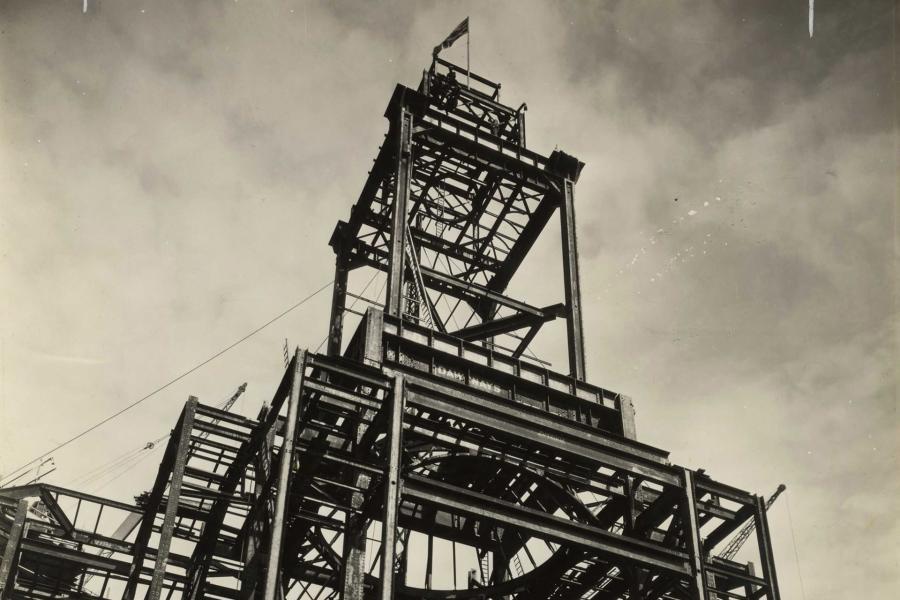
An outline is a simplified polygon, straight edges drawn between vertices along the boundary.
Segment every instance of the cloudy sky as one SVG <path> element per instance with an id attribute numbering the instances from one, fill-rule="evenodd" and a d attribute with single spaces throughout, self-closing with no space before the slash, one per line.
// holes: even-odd
<path id="1" fill-rule="evenodd" d="M 641 440 L 671 450 L 673 460 L 765 495 L 783 481 L 789 489 L 770 514 L 784 598 L 892 598 L 898 586 L 896 347 L 896 204 L 894 3 L 817 1 L 814 38 L 807 33 L 807 0 L 760 2 L 524 2 L 124 1 L 84 0 L 7 0 L 0 4 L 0 171 L 0 473 L 8 471 L 155 389 L 330 281 L 334 261 L 326 239 L 357 196 L 387 125 L 382 114 L 395 82 L 415 85 L 432 49 L 466 14 L 472 18 L 472 68 L 503 83 L 504 99 L 514 105 L 527 100 L 529 144 L 544 154 L 558 146 L 587 162 L 577 193 L 590 380 L 634 397 Z M 237 410 L 253 414 L 278 383 L 284 342 L 314 349 L 325 336 L 328 292 L 95 433 L 57 453 L 50 481 L 63 484 L 169 430 L 188 393 L 218 404 L 245 380 L 251 385 Z M 149 485 L 159 454 L 102 478 L 80 478 L 87 489 L 126 499 Z M 534 303 L 561 299 L 552 286 L 532 290 L 533 275 L 559 265 L 552 231 L 512 287 Z M 464 45 L 446 53 L 463 62 Z"/>

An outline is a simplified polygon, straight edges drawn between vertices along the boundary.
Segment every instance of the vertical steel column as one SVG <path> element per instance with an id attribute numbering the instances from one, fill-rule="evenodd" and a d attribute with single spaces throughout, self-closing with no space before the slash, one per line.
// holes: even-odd
<path id="1" fill-rule="evenodd" d="M 382 340 L 384 327 L 383 311 L 375 307 L 371 307 L 367 309 L 365 320 L 365 338 L 363 343 L 362 358 L 362 362 L 370 366 L 380 367 L 383 361 L 383 355 L 384 349 Z"/>
<path id="2" fill-rule="evenodd" d="M 364 515 L 360 514 L 354 516 L 348 515 L 346 519 L 346 526 L 344 536 L 344 546 L 342 555 L 343 563 L 341 600 L 363 600 L 365 596 L 365 563 L 368 522 Z M 363 494 L 354 491 L 351 497 L 351 508 L 356 509 L 361 508 L 365 498 Z M 368 476 L 356 474 L 349 482 L 357 487 L 367 487 L 369 482 Z"/>
<path id="3" fill-rule="evenodd" d="M 341 354 L 344 310 L 346 302 L 346 294 L 349 269 L 347 267 L 342 243 L 337 249 L 332 301 L 331 316 L 329 324 L 329 333 L 326 353 L 330 356 L 337 356 Z"/>
<path id="4" fill-rule="evenodd" d="M 9 532 L 8 537 L 0 565 L 0 599 L 4 600 L 11 599 L 14 586 L 16 566 L 21 540 L 23 536 L 29 503 L 27 499 L 23 499 L 18 502 L 14 519 Z"/>
<path id="5" fill-rule="evenodd" d="M 635 410 L 631 397 L 621 394 L 619 396 L 619 407 L 622 416 L 623 436 L 628 439 L 635 440 L 637 439 L 636 431 Z"/>
<path id="6" fill-rule="evenodd" d="M 179 499 L 188 455 L 191 435 L 198 402 L 196 397 L 190 396 L 185 406 L 179 428 L 173 438 L 177 436 L 177 444 L 164 517 L 160 531 L 160 536 L 153 573 L 146 597 L 149 600 L 159 600 L 165 581 L 166 570 L 175 523 L 177 516 Z"/>
<path id="7" fill-rule="evenodd" d="M 380 600 L 392 600 L 395 584 L 394 564 L 396 559 L 397 523 L 400 495 L 401 462 L 403 419 L 406 398 L 405 381 L 403 375 L 397 374 L 394 379 L 394 387 L 390 409 L 388 462 L 384 480 L 384 507 L 382 531 L 381 583 Z"/>
<path id="8" fill-rule="evenodd" d="M 582 311 L 574 202 L 574 181 L 565 177 L 562 181 L 563 190 L 560 214 L 563 251 L 563 258 L 565 297 L 568 315 L 567 324 L 568 349 L 570 374 L 575 378 L 582 381 L 586 380 L 585 355 L 583 332 Z"/>
<path id="9" fill-rule="evenodd" d="M 350 498 L 350 506 L 357 514 L 346 513 L 342 559 L 343 563 L 341 587 L 341 600 L 364 600 L 365 594 L 367 530 L 369 522 L 363 507 L 368 496 L 359 491 L 352 491 Z M 362 356 L 364 363 L 374 366 L 380 366 L 382 357 L 381 335 L 383 326 L 383 314 L 378 308 L 370 307 L 366 312 L 365 333 Z M 362 427 L 362 422 L 366 411 L 362 410 L 354 416 L 353 431 L 353 457 L 359 459 L 364 459 L 368 451 L 360 445 L 365 433 Z M 371 483 L 371 477 L 362 471 L 348 470 L 347 477 L 348 484 L 357 490 L 368 490 Z M 369 427 L 376 427 L 374 420 Z"/>
<path id="10" fill-rule="evenodd" d="M 153 487 L 144 505 L 143 517 L 134 542 L 135 552 L 122 595 L 122 600 L 134 600 L 137 586 L 142 572 L 148 543 L 153 530 L 156 515 L 160 507 L 163 495 L 169 480 L 169 474 L 173 467 L 177 452 L 177 442 L 174 435 L 169 438 L 164 455 L 161 461 Z M 173 432 L 179 432 L 186 413 L 183 410 Z"/>
<path id="11" fill-rule="evenodd" d="M 306 352 L 298 349 L 295 354 L 294 365 L 294 372 L 292 376 L 282 447 L 280 453 L 277 494 L 274 513 L 271 526 L 270 543 L 266 572 L 263 600 L 275 600 L 280 597 L 281 581 L 281 557 L 286 506 L 293 474 L 293 457 L 296 427 L 299 413 L 306 360 Z"/>
<path id="12" fill-rule="evenodd" d="M 744 593 L 747 598 L 753 598 L 754 588 L 759 587 L 748 583 L 744 585 Z M 752 562 L 747 562 L 748 574 L 751 576 L 755 576 L 755 568 Z"/>
<path id="13" fill-rule="evenodd" d="M 692 600 L 709 600 L 703 563 L 702 546 L 700 535 L 700 527 L 697 509 L 696 492 L 693 472 L 688 469 L 683 469 L 685 494 L 682 500 L 682 517 L 684 524 L 692 570 L 691 586 Z"/>
<path id="14" fill-rule="evenodd" d="M 267 523 L 271 521 L 272 515 L 268 498 L 267 487 L 271 473 L 271 450 L 274 443 L 275 428 L 271 427 L 262 442 L 261 448 L 254 458 L 254 485 L 252 505 L 249 513 L 246 537 L 243 552 L 245 566 L 240 578 L 240 598 L 245 599 L 258 595 L 258 582 L 261 562 L 265 553 L 264 537 Z M 257 417 L 257 421 L 265 422 L 270 407 L 264 404 Z M 187 594 L 183 598 L 190 598 Z"/>
<path id="15" fill-rule="evenodd" d="M 760 559 L 763 578 L 767 581 L 769 589 L 767 596 L 768 600 L 780 600 L 780 595 L 778 589 L 777 577 L 772 549 L 770 533 L 768 525 L 766 504 L 765 499 L 761 496 L 756 496 L 756 501 L 755 520 Z"/>
<path id="16" fill-rule="evenodd" d="M 526 145 L 526 138 L 525 119 L 524 110 L 527 108 L 524 102 L 517 112 L 517 120 L 519 136 L 519 146 L 525 149 Z"/>
<path id="17" fill-rule="evenodd" d="M 628 536 L 635 536 L 636 523 L 640 512 L 637 499 L 637 495 L 642 481 L 630 475 L 626 475 L 624 479 L 625 503 L 624 533 Z M 643 572 L 637 565 L 623 566 L 623 571 L 629 591 L 629 598 L 643 598 Z"/>
<path id="18" fill-rule="evenodd" d="M 433 571 L 433 544 L 434 536 L 429 534 L 427 538 L 426 565 L 425 578 L 425 588 L 429 590 L 432 589 Z"/>
<path id="19" fill-rule="evenodd" d="M 395 171 L 395 181 L 390 242 L 390 255 L 389 259 L 386 304 L 386 313 L 400 318 L 402 309 L 407 206 L 410 192 L 410 182 L 412 170 L 412 138 L 413 114 L 405 107 L 401 106 L 398 113 L 397 132 L 397 157 Z"/>

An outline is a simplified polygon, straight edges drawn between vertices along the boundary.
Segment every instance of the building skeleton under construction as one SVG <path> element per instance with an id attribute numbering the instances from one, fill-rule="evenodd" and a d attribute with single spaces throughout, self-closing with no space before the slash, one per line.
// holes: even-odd
<path id="1" fill-rule="evenodd" d="M 500 85 L 436 57 L 416 90 L 398 84 L 385 112 L 390 128 L 349 218 L 337 224 L 330 242 L 337 260 L 326 354 L 297 350 L 271 400 L 253 420 L 188 399 L 172 433 L 151 489 L 130 504 L 41 483 L 0 489 L 0 598 L 168 598 L 364 600 L 780 599 L 763 498 L 670 463 L 666 452 L 637 441 L 631 399 L 587 382 L 573 191 L 583 163 L 559 150 L 545 156 L 526 148 L 525 104 L 515 109 L 500 102 Z M 556 212 L 560 218 L 563 296 L 557 304 L 540 308 L 506 295 L 508 284 Z M 543 324 L 564 319 L 568 353 L 568 373 L 555 372 L 533 355 L 530 346 Z M 384 293 L 373 298 L 347 290 L 350 272 L 363 269 L 385 274 Z M 750 533 L 752 562 L 737 562 L 719 552 L 729 539 Z"/>

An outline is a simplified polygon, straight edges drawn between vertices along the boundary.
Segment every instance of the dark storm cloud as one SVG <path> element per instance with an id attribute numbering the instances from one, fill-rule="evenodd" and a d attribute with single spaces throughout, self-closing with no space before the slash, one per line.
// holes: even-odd
<path id="1" fill-rule="evenodd" d="M 565 38 L 566 57 L 563 68 L 574 85 L 604 77 L 610 68 L 626 73 L 618 90 L 624 101 L 638 103 L 654 117 L 687 124 L 704 125 L 703 137 L 713 139 L 745 129 L 766 125 L 780 106 L 814 93 L 835 67 L 849 56 L 862 56 L 874 61 L 858 74 L 881 88 L 892 78 L 890 61 L 878 61 L 891 39 L 891 2 L 875 0 L 860 3 L 820 2 L 816 18 L 818 38 L 806 39 L 807 3 L 799 1 L 680 3 L 663 3 L 638 0 L 587 4 L 571 2 L 558 5 L 562 20 L 572 16 Z M 876 112 L 859 111 L 859 126 L 883 131 L 883 115 L 891 106 L 890 94 L 878 94 L 870 99 L 877 107 Z M 728 118 L 709 120 L 726 113 Z"/>

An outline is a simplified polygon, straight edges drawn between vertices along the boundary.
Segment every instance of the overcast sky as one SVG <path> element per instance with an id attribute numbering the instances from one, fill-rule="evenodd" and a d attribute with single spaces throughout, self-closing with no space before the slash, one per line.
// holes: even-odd
<path id="1" fill-rule="evenodd" d="M 8 471 L 147 393 L 239 338 L 332 279 L 333 254 L 326 244 L 336 219 L 347 217 L 388 124 L 382 115 L 396 81 L 415 86 L 434 46 L 465 16 L 471 16 L 472 69 L 503 83 L 503 99 L 515 106 L 527 100 L 529 146 L 547 155 L 556 145 L 587 163 L 576 191 L 590 381 L 634 397 L 641 440 L 672 451 L 672 460 L 766 496 L 783 481 L 789 492 L 770 512 L 783 597 L 807 599 L 894 598 L 898 584 L 896 345 L 896 190 L 894 3 L 818 0 L 813 39 L 809 39 L 807 1 L 504 3 L 90 0 L 85 15 L 81 0 L 7 0 L 0 4 L 0 281 L 3 290 L 0 362 L 0 473 Z M 57 454 L 52 483 L 69 484 L 85 471 L 169 431 L 188 393 L 218 404 L 245 380 L 251 385 L 237 409 L 251 415 L 273 392 L 281 372 L 283 342 L 315 349 L 326 333 L 327 292 L 118 420 Z M 533 303 L 560 301 L 561 289 L 528 285 L 552 266 L 558 273 L 557 234 L 550 231 L 511 288 Z M 125 499 L 150 486 L 158 453 L 129 470 L 85 486 Z M 445 56 L 465 61 L 461 42 Z"/>

